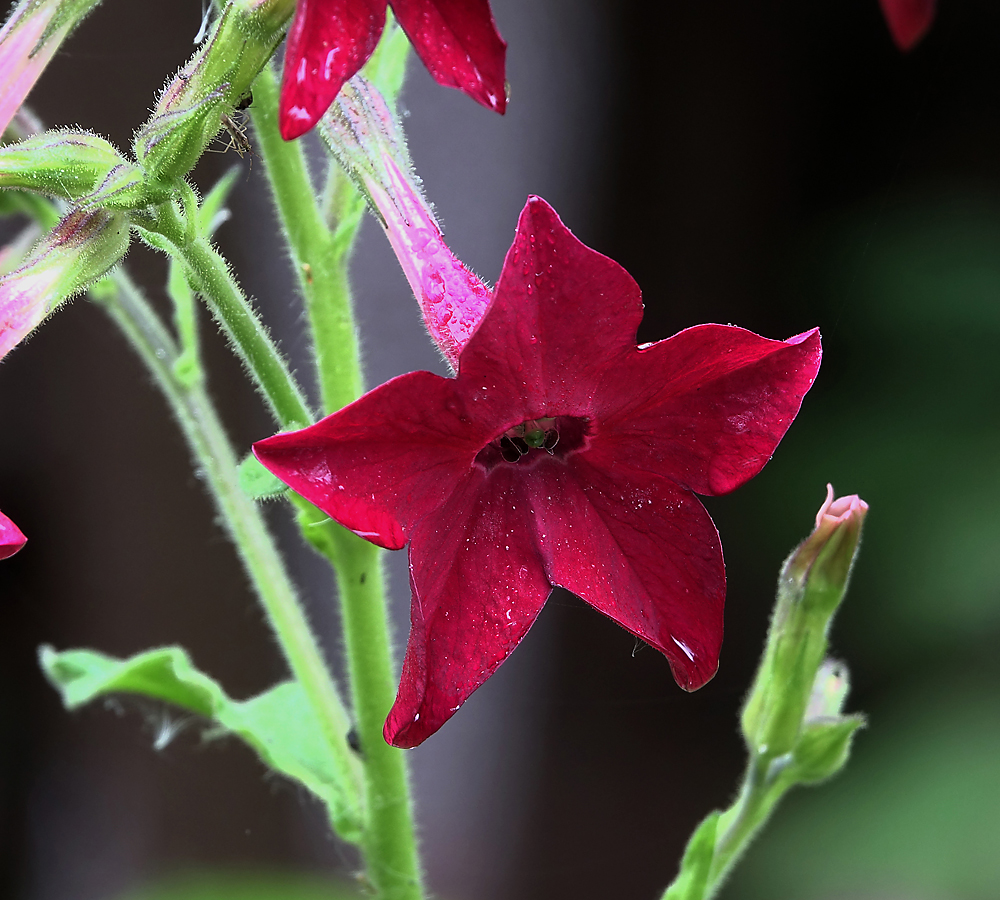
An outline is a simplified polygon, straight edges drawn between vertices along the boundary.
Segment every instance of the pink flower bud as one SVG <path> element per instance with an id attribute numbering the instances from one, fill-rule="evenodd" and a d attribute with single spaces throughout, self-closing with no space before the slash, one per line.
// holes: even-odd
<path id="1" fill-rule="evenodd" d="M 62 42 L 86 14 L 100 0 L 21 0 L 8 19 L 0 35 L 0 135 L 4 131 Z"/>
<path id="2" fill-rule="evenodd" d="M 450 251 L 410 164 L 401 129 L 383 97 L 367 80 L 358 74 L 343 88 L 329 114 L 322 121 L 320 132 L 334 154 L 376 210 L 422 312 L 426 327 L 448 363 L 456 370 L 458 358 L 492 300 L 492 291 Z"/>
<path id="3" fill-rule="evenodd" d="M 21 267 L 0 279 L 0 358 L 32 331 L 37 325 L 63 301 L 83 290 L 102 276 L 123 257 L 129 243 L 129 229 L 122 215 L 102 210 L 91 212 L 77 210 L 66 216 L 36 247 Z"/>
<path id="4" fill-rule="evenodd" d="M 814 531 L 799 547 L 786 563 L 785 575 L 801 584 L 808 580 L 813 588 L 825 586 L 842 593 L 846 585 L 859 541 L 863 523 L 869 506 L 855 494 L 835 499 L 832 486 L 828 484 L 826 499 L 817 514 Z"/>
<path id="5" fill-rule="evenodd" d="M 17 526 L 6 516 L 0 511 L 0 559 L 8 558 L 18 552 L 24 545 L 27 539 Z"/>

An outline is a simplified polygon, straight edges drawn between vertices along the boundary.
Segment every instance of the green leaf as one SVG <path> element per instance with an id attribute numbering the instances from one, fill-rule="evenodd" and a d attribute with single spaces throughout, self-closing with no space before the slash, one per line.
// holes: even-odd
<path id="1" fill-rule="evenodd" d="M 357 770 L 339 771 L 327 750 L 319 724 L 298 682 L 285 682 L 247 701 L 233 701 L 215 681 L 194 667 L 184 649 L 175 646 L 150 650 L 122 661 L 91 650 L 56 651 L 45 645 L 39 651 L 40 665 L 51 683 L 60 691 L 67 709 L 75 709 L 102 696 L 117 693 L 139 694 L 167 702 L 202 716 L 219 726 L 212 734 L 227 733 L 237 735 L 254 749 L 266 765 L 307 787 L 327 805 L 334 829 L 345 841 L 358 842 L 361 836 L 359 780 Z"/>
<path id="2" fill-rule="evenodd" d="M 238 468 L 238 478 L 240 486 L 246 495 L 255 500 L 261 500 L 280 496 L 288 489 L 286 485 L 263 466 L 251 452 L 240 464 Z"/>
<path id="3" fill-rule="evenodd" d="M 856 731 L 865 725 L 865 718 L 859 714 L 853 716 L 814 720 L 806 724 L 794 752 L 794 762 L 791 768 L 791 773 L 797 783 L 810 784 L 825 780 L 838 772 L 846 763 L 849 756 L 851 742 Z"/>
<path id="4" fill-rule="evenodd" d="M 702 900 L 707 894 L 711 869 L 715 850 L 717 829 L 720 816 L 720 811 L 713 811 L 701 823 L 690 838 L 682 860 L 679 873 L 664 895 L 663 900 Z"/>
<path id="5" fill-rule="evenodd" d="M 238 176 L 242 170 L 238 165 L 230 168 L 215 184 L 201 203 L 198 214 L 198 227 L 200 232 L 208 237 L 212 237 L 217 228 L 228 218 L 228 212 L 225 208 L 225 204 Z"/>

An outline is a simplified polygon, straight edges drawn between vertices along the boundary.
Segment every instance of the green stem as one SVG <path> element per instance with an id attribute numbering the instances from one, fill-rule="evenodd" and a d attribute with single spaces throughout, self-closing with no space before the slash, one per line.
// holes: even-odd
<path id="1" fill-rule="evenodd" d="M 278 84 L 271 65 L 264 67 L 253 86 L 254 102 L 250 112 L 283 229 L 292 255 L 293 267 L 303 295 L 314 341 L 322 405 L 326 413 L 338 410 L 359 396 L 362 389 L 360 369 L 345 349 L 354 343 L 354 324 L 346 266 L 354 235 L 335 241 L 320 209 L 300 141 L 284 141 L 278 130 Z"/>
<path id="2" fill-rule="evenodd" d="M 213 315 L 224 331 L 268 402 L 276 420 L 283 429 L 303 427 L 314 420 L 304 396 L 268 332 L 234 277 L 227 262 L 203 235 L 193 234 L 188 221 L 194 214 L 182 218 L 173 204 L 160 205 L 149 220 L 141 222 L 143 228 L 166 239 L 187 268 L 193 286 L 203 297 Z"/>
<path id="3" fill-rule="evenodd" d="M 418 900 L 423 896 L 404 753 L 385 744 L 381 727 L 394 699 L 395 683 L 380 550 L 330 520 L 300 497 L 296 499 L 300 526 L 305 537 L 331 562 L 335 572 L 341 604 L 353 704 L 364 758 L 366 828 L 362 847 L 368 867 L 368 876 L 379 895 L 387 900 Z M 299 143 L 282 141 L 277 130 L 277 86 L 272 72 L 264 71 L 255 84 L 253 114 L 259 146 L 312 324 L 324 409 L 329 412 L 343 407 L 360 395 L 363 381 L 347 271 L 348 263 L 361 209 L 352 193 L 341 194 L 342 210 L 332 234 L 314 188 Z M 343 214 L 350 209 L 358 212 L 350 217 Z"/>
<path id="4" fill-rule="evenodd" d="M 136 286 L 121 269 L 112 276 L 118 289 L 112 298 L 101 302 L 126 336 L 154 376 L 179 423 L 215 501 L 232 540 L 249 575 L 295 678 L 302 686 L 322 727 L 324 737 L 341 771 L 353 771 L 361 781 L 355 756 L 346 739 L 351 723 L 281 558 L 256 505 L 242 492 L 237 479 L 237 459 L 214 408 L 199 383 L 186 384 L 176 378 L 174 366 L 179 354 L 175 343 Z"/>

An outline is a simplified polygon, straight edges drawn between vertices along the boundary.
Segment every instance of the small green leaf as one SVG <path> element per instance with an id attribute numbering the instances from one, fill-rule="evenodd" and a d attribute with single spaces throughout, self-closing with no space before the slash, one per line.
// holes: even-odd
<path id="1" fill-rule="evenodd" d="M 222 732 L 237 735 L 254 749 L 265 764 L 307 787 L 327 805 L 333 826 L 342 839 L 356 843 L 361 838 L 359 781 L 356 771 L 339 771 L 325 745 L 322 731 L 298 682 L 284 682 L 258 696 L 242 702 L 232 700 L 216 682 L 193 666 L 186 652 L 180 647 L 155 648 L 122 661 L 90 650 L 57 651 L 45 645 L 39 651 L 40 664 L 48 679 L 61 692 L 65 706 L 73 710 L 99 697 L 116 693 L 136 693 L 174 704 L 214 722 Z"/>
<path id="2" fill-rule="evenodd" d="M 720 811 L 713 811 L 702 822 L 695 831 L 689 841 L 682 860 L 679 873 L 664 895 L 663 900 L 701 900 L 706 896 L 715 849 L 717 828 L 720 816 Z"/>
<path id="3" fill-rule="evenodd" d="M 809 784 L 820 782 L 837 773 L 845 764 L 849 756 L 851 743 L 855 732 L 866 724 L 862 715 L 853 716 L 814 720 L 806 724 L 794 752 L 794 762 L 790 772 L 798 783 Z"/>
<path id="4" fill-rule="evenodd" d="M 238 478 L 240 486 L 246 495 L 255 500 L 261 500 L 280 496 L 288 489 L 286 485 L 264 467 L 251 452 L 240 464 L 238 468 Z"/>
<path id="5" fill-rule="evenodd" d="M 241 166 L 233 166 L 218 180 L 205 197 L 201 203 L 198 214 L 198 227 L 200 232 L 208 237 L 212 237 L 217 228 L 228 218 L 228 212 L 225 208 L 225 204 L 241 170 Z"/>

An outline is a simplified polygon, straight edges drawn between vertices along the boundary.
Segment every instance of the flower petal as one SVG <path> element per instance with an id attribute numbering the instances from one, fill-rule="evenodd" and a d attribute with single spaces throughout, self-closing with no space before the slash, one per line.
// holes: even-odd
<path id="1" fill-rule="evenodd" d="M 523 475 L 510 467 L 498 467 L 489 474 L 475 468 L 456 488 L 446 504 L 415 526 L 410 551 L 411 590 L 411 626 L 398 695 L 383 729 L 386 742 L 398 747 L 414 747 L 440 728 L 513 651 L 537 617 L 551 589 L 545 577 L 533 536 L 533 523 L 528 503 L 521 500 Z"/>
<path id="2" fill-rule="evenodd" d="M 594 451 L 638 470 L 656 472 L 700 494 L 717 495 L 734 490 L 762 470 L 798 412 L 803 398 L 815 380 L 821 360 L 821 340 L 817 329 L 784 341 L 769 340 L 737 327 L 701 324 L 636 352 L 628 364 L 610 370 L 599 394 L 600 404 L 597 414 L 600 430 L 594 441 Z"/>
<path id="3" fill-rule="evenodd" d="M 310 130 L 329 107 L 346 80 L 355 74 L 373 53 L 385 24 L 387 0 L 298 0 L 287 42 L 279 108 L 279 128 L 284 139 L 291 140 Z"/>
<path id="4" fill-rule="evenodd" d="M 514 242 L 509 250 L 489 310 L 460 358 L 460 376 L 486 384 L 498 383 L 497 389 L 522 399 L 526 419 L 551 414 L 588 416 L 592 410 L 595 391 L 608 369 L 612 370 L 636 353 L 635 335 L 642 318 L 641 294 L 634 280 L 619 264 L 584 245 L 563 224 L 553 209 L 541 198 L 531 196 L 521 213 Z"/>
<path id="5" fill-rule="evenodd" d="M 395 16 L 412 43 L 416 52 L 437 83 L 458 89 L 484 106 L 502 114 L 506 108 L 505 65 L 506 44 L 498 32 L 487 0 L 390 0 Z"/>
<path id="6" fill-rule="evenodd" d="M 5 559 L 15 554 L 23 547 L 27 540 L 24 535 L 11 519 L 0 512 L 0 560 Z"/>
<path id="7" fill-rule="evenodd" d="M 936 4 L 935 0 L 880 0 L 880 4 L 894 41 L 900 50 L 908 51 L 917 45 L 929 29 L 933 21 Z"/>
<path id="8" fill-rule="evenodd" d="M 391 380 L 340 411 L 303 430 L 275 435 L 253 445 L 254 454 L 266 468 L 333 518 L 366 539 L 389 549 L 399 549 L 407 542 L 412 524 L 444 503 L 458 480 L 472 468 L 476 452 L 494 436 L 471 420 L 452 380 L 426 372 L 414 372 Z"/>
<path id="9" fill-rule="evenodd" d="M 722 640 L 725 574 L 720 541 L 712 520 L 696 497 L 661 477 L 620 467 L 604 471 L 590 464 L 587 452 L 571 456 L 568 468 L 555 463 L 539 466 L 531 483 L 531 499 L 546 573 L 551 583 L 566 588 L 668 657 L 675 680 L 685 691 L 699 688 L 716 673 Z"/>

